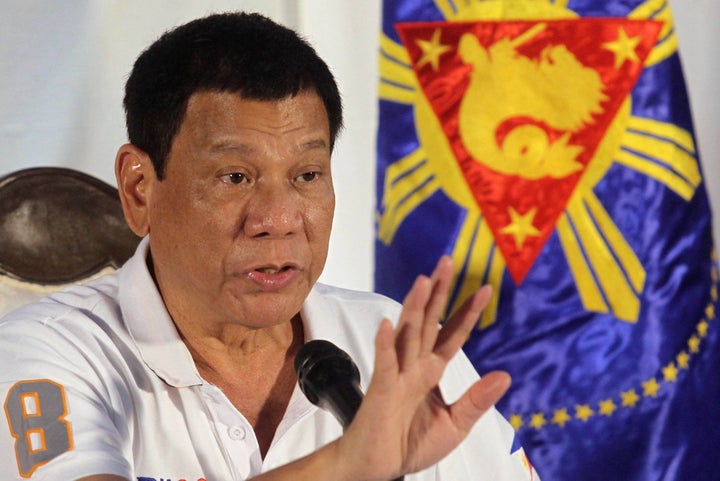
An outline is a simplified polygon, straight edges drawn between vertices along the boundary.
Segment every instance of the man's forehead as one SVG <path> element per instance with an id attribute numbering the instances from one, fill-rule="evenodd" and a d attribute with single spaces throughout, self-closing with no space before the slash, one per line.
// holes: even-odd
<path id="1" fill-rule="evenodd" d="M 299 148 L 304 151 L 315 149 L 331 150 L 330 132 L 327 114 L 321 99 L 316 93 L 309 91 L 280 99 L 266 100 L 244 97 L 235 92 L 203 91 L 191 95 L 178 134 L 189 140 L 193 138 L 215 151 L 232 150 L 239 151 L 250 150 L 254 147 L 242 145 L 245 134 L 252 135 L 256 133 L 280 136 L 291 135 Z"/>
<path id="2" fill-rule="evenodd" d="M 329 118 L 324 104 L 321 97 L 313 91 L 304 91 L 278 99 L 262 99 L 244 96 L 240 93 L 221 91 L 199 91 L 194 93 L 189 97 L 182 122 L 191 117 L 199 117 L 198 121 L 203 122 L 206 116 L 211 113 L 220 117 L 228 116 L 228 120 L 236 116 L 245 120 L 252 120 L 257 113 L 276 112 L 280 115 L 290 117 L 298 114 L 310 116 L 320 116 L 322 122 L 329 124 Z"/>

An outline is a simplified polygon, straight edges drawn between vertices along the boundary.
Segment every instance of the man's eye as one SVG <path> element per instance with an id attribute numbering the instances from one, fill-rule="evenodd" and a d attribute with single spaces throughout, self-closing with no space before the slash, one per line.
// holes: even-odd
<path id="1" fill-rule="evenodd" d="M 239 184 L 247 181 L 247 177 L 244 174 L 240 173 L 233 173 L 225 175 L 225 178 L 228 183 L 235 184 Z"/>
<path id="2" fill-rule="evenodd" d="M 319 172 L 311 171 L 312 172 L 307 172 L 302 174 L 297 177 L 297 179 L 303 182 L 311 182 L 316 179 L 320 177 L 321 174 Z"/>

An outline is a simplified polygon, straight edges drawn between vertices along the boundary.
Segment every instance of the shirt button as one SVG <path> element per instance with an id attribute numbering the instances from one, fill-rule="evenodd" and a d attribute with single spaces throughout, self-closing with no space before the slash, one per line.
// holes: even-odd
<path id="1" fill-rule="evenodd" d="M 242 427 L 237 426 L 233 426 L 229 428 L 228 427 L 228 432 L 229 436 L 231 439 L 236 441 L 245 439 L 246 435 L 246 430 Z"/>

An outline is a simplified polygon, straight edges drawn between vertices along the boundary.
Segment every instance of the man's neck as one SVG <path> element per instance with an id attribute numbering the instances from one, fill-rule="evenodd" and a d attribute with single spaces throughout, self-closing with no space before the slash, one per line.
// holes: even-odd
<path id="1" fill-rule="evenodd" d="M 296 383 L 294 368 L 294 358 L 304 341 L 304 334 L 300 316 L 283 325 L 256 331 L 265 331 L 272 328 L 272 332 L 247 332 L 242 335 L 238 332 L 226 332 L 223 338 L 203 339 L 192 344 L 189 339 L 185 341 L 191 353 L 200 374 L 205 380 L 219 387 L 230 401 L 245 417 L 253 426 L 263 457 L 269 448 L 277 428 L 285 412 Z"/>

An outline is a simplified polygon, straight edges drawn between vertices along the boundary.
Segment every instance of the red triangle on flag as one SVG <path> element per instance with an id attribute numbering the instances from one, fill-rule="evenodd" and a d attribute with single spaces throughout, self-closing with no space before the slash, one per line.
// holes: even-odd
<path id="1" fill-rule="evenodd" d="M 631 20 L 624 18 L 582 18 L 569 20 L 446 22 L 401 23 L 396 25 L 420 85 L 441 125 L 454 156 L 516 284 L 520 285 L 546 242 L 618 111 L 637 81 L 646 59 L 656 41 L 662 23 L 652 20 Z"/>

